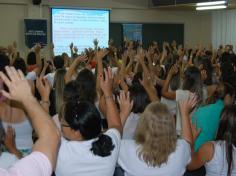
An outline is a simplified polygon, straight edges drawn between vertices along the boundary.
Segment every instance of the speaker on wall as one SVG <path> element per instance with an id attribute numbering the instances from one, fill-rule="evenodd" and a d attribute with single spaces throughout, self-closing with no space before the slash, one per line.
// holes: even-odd
<path id="1" fill-rule="evenodd" d="M 41 0 L 32 0 L 33 5 L 40 5 L 41 4 Z"/>

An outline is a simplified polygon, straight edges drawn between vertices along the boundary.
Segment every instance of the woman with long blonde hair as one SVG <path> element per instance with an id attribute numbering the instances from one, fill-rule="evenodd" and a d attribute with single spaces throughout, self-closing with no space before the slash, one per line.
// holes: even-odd
<path id="1" fill-rule="evenodd" d="M 126 176 L 172 176 L 181 176 L 184 174 L 186 166 L 191 160 L 191 149 L 193 142 L 191 127 L 189 119 L 189 114 L 192 109 L 196 104 L 196 97 L 192 95 L 189 99 L 184 101 L 180 103 L 180 107 L 182 119 L 182 133 L 183 139 L 177 139 L 177 135 L 175 127 L 174 119 L 171 114 L 167 106 L 163 104 L 158 102 L 154 102 L 147 106 L 140 118 L 135 132 L 135 140 L 122 140 L 118 162 L 124 171 Z"/>

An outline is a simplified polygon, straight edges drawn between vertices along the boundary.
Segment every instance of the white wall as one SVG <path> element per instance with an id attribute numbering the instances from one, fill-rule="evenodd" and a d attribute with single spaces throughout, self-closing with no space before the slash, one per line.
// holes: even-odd
<path id="1" fill-rule="evenodd" d="M 50 31 L 50 7 L 53 6 L 75 7 L 94 8 L 104 8 L 111 9 L 111 21 L 114 22 L 160 23 L 183 23 L 185 26 L 185 41 L 188 45 L 193 46 L 199 43 L 206 45 L 211 42 L 211 13 L 207 12 L 183 11 L 168 11 L 153 9 L 148 9 L 148 0 L 79 0 L 69 0 L 63 1 L 43 0 L 41 7 L 31 5 L 31 0 L 20 0 L 16 1 L 12 0 L 0 0 L 0 11 L 2 15 L 0 15 L 0 20 L 4 25 L 0 29 L 1 38 L 0 42 L 0 46 L 8 44 L 15 40 L 19 43 L 21 53 L 26 53 L 26 49 L 24 45 L 24 33 L 23 18 L 43 18 L 48 19 L 48 42 L 51 38 Z"/>
<path id="2" fill-rule="evenodd" d="M 221 44 L 230 44 L 234 45 L 234 49 L 236 46 L 236 10 L 226 10 L 222 11 L 216 11 L 212 13 L 212 39 L 214 47 L 218 47 Z"/>

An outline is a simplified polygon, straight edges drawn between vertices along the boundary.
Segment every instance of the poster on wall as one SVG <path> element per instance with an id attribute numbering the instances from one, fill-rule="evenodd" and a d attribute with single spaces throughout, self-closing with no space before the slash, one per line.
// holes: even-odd
<path id="1" fill-rule="evenodd" d="M 124 40 L 131 40 L 136 41 L 140 43 L 142 43 L 142 24 L 123 24 L 123 32 Z"/>
<path id="2" fill-rule="evenodd" d="M 47 20 L 43 19 L 24 19 L 25 31 L 25 43 L 28 48 L 32 48 L 36 43 L 40 43 L 42 47 L 46 46 L 47 44 Z"/>

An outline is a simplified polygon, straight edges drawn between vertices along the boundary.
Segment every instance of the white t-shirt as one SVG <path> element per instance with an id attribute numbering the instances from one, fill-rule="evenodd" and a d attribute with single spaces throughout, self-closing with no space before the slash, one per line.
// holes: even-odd
<path id="1" fill-rule="evenodd" d="M 35 81 L 37 78 L 36 72 L 34 71 L 30 71 L 32 72 L 28 72 L 26 76 L 27 81 L 28 80 Z"/>
<path id="2" fill-rule="evenodd" d="M 212 160 L 205 164 L 206 172 L 206 176 L 225 176 L 227 175 L 228 167 L 226 156 L 226 152 L 225 143 L 222 141 L 218 141 L 220 142 L 214 142 L 214 155 L 212 159 Z M 233 148 L 233 152 L 232 171 L 231 176 L 236 176 L 236 149 L 234 146 Z"/>
<path id="3" fill-rule="evenodd" d="M 138 152 L 139 147 L 135 142 L 134 140 L 122 140 L 121 143 L 120 151 L 118 160 L 118 164 L 123 168 L 125 172 L 125 176 L 182 176 L 184 173 L 186 169 L 187 164 L 190 162 L 191 158 L 191 149 L 189 143 L 184 140 L 177 140 L 177 144 L 175 152 L 171 153 L 166 164 L 163 164 L 159 167 L 153 167 L 149 166 L 143 161 L 138 157 Z"/>
<path id="4" fill-rule="evenodd" d="M 123 134 L 122 139 L 134 139 L 135 131 L 138 123 L 139 117 L 140 119 L 140 114 L 135 113 L 131 112 L 125 123 L 123 130 Z"/>
<path id="5" fill-rule="evenodd" d="M 3 152 L 0 156 L 0 168 L 7 169 L 17 162 L 18 160 L 16 156 L 12 154 L 7 152 Z"/>
<path id="6" fill-rule="evenodd" d="M 53 87 L 54 82 L 55 72 L 51 73 L 47 73 L 49 74 L 45 75 L 44 79 L 45 77 L 48 81 L 51 87 Z"/>
<path id="7" fill-rule="evenodd" d="M 51 176 L 52 172 L 52 166 L 48 158 L 44 153 L 38 152 L 34 152 L 32 153 L 26 157 L 23 158 L 14 164 L 13 166 L 6 170 L 7 169 L 4 169 L 0 168 L 0 175 L 3 176 Z"/>
<path id="8" fill-rule="evenodd" d="M 64 139 L 62 139 L 60 148 L 59 150 L 57 164 L 55 172 L 57 176 L 108 176 L 112 176 L 114 172 L 118 156 L 120 146 L 120 142 L 121 138 L 120 133 L 115 129 L 110 129 L 104 133 L 106 135 L 110 136 L 115 147 L 114 148 L 110 156 L 105 157 L 101 157 L 93 154 L 90 150 L 93 141 L 98 139 L 94 139 L 87 141 L 67 141 Z"/>
<path id="9" fill-rule="evenodd" d="M 171 100 L 164 97 L 161 97 L 161 103 L 166 104 L 169 110 L 173 116 L 176 115 L 176 101 L 175 100 Z"/>

